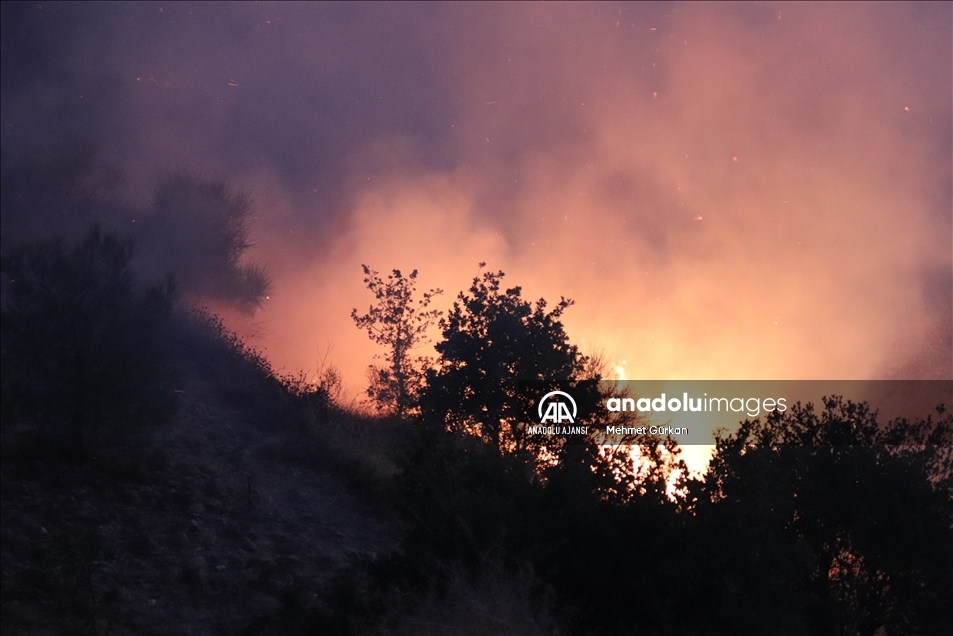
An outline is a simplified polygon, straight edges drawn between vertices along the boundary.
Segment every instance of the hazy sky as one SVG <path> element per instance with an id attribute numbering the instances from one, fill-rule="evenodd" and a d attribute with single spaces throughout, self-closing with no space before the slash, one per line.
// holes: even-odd
<path id="1" fill-rule="evenodd" d="M 365 309 L 372 299 L 362 285 L 362 262 L 379 271 L 420 269 L 420 287 L 443 287 L 445 308 L 485 262 L 531 298 L 569 296 L 578 303 L 564 317 L 571 338 L 586 351 L 601 347 L 628 378 L 953 378 L 953 205 L 951 201 L 951 5 L 947 3 L 679 4 L 376 4 L 3 3 L 2 140 L 6 152 L 39 147 L 70 135 L 94 138 L 124 175 L 123 196 L 143 205 L 161 173 L 185 166 L 249 190 L 256 200 L 255 255 L 276 277 L 272 299 L 246 324 L 232 318 L 283 370 L 312 369 L 325 350 L 355 388 L 376 349 L 350 320 L 351 308 Z"/>

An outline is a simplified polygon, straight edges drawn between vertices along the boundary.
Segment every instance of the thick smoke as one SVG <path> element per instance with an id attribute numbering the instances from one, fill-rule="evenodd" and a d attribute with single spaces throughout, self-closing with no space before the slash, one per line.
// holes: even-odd
<path id="1" fill-rule="evenodd" d="M 375 350 L 348 317 L 372 299 L 361 286 L 361 263 L 382 271 L 420 269 L 421 286 L 463 290 L 484 260 L 532 297 L 573 297 L 578 303 L 565 315 L 569 332 L 584 349 L 604 348 L 619 371 L 630 378 L 810 378 L 953 377 L 951 274 L 951 17 L 949 4 L 450 4 L 307 5 L 301 4 L 3 4 L 2 136 L 5 161 L 68 136 L 94 140 L 123 177 L 115 196 L 144 207 L 162 174 L 188 167 L 252 192 L 254 254 L 275 276 L 272 297 L 251 321 L 231 320 L 263 345 L 277 367 L 312 369 L 325 350 L 356 388 Z"/>

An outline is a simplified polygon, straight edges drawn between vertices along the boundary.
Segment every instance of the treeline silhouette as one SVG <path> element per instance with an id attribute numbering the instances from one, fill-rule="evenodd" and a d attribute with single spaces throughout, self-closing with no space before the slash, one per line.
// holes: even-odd
<path id="1" fill-rule="evenodd" d="M 645 437 L 626 441 L 642 450 L 640 462 L 632 463 L 628 447 L 600 448 L 593 443 L 534 447 L 518 435 L 515 378 L 576 385 L 581 400 L 599 399 L 599 368 L 572 346 L 559 319 L 572 302 L 564 299 L 547 313 L 545 302 L 527 303 L 518 287 L 503 289 L 501 272 L 479 276 L 440 322 L 443 339 L 435 345 L 439 356 L 416 397 L 416 413 L 392 496 L 405 533 L 400 552 L 356 565 L 327 589 L 321 605 L 309 611 L 301 633 L 403 633 L 741 634 L 942 634 L 953 630 L 953 418 L 943 405 L 927 420 L 879 422 L 868 406 L 829 396 L 817 409 L 809 404 L 742 424 L 737 432 L 721 435 L 706 475 L 689 479 L 673 442 Z M 382 321 L 404 315 L 391 306 Z M 391 283 L 407 281 L 395 270 Z M 502 589 L 505 602 L 487 588 Z"/>
<path id="2" fill-rule="evenodd" d="M 0 223 L 0 243 L 6 248 L 58 236 L 67 241 L 80 241 L 93 223 L 136 243 L 129 268 L 146 278 L 161 278 L 173 273 L 179 293 L 194 299 L 215 300 L 249 312 L 259 306 L 269 292 L 272 280 L 264 267 L 248 258 L 250 223 L 254 210 L 250 195 L 219 180 L 205 177 L 184 169 L 161 176 L 153 188 L 151 199 L 144 205 L 128 203 L 121 194 L 127 184 L 122 173 L 102 156 L 96 143 L 80 139 L 68 139 L 39 150 L 12 155 L 3 148 L 0 195 L 3 213 Z"/>
<path id="3" fill-rule="evenodd" d="M 396 271 L 386 279 L 364 268 L 375 303 L 354 321 L 387 348 L 384 366 L 372 368 L 370 396 L 378 401 L 379 415 L 340 403 L 340 375 L 328 366 L 315 381 L 306 376 L 281 376 L 208 313 L 178 310 L 175 291 L 182 277 L 144 285 L 134 273 L 132 243 L 94 226 L 76 242 L 45 240 L 5 246 L 2 259 L 2 433 L 6 481 L 36 459 L 45 472 L 70 462 L 82 466 L 146 456 L 149 429 L 175 417 L 176 386 L 184 374 L 199 374 L 256 418 L 268 421 L 285 435 L 284 460 L 321 467 L 344 477 L 400 529 L 398 550 L 359 558 L 318 591 L 289 580 L 282 608 L 264 613 L 246 627 L 249 634 L 654 634 L 861 635 L 953 633 L 953 414 L 942 406 L 928 420 L 880 422 L 868 406 L 830 396 L 821 406 L 803 405 L 748 422 L 718 438 L 714 458 L 702 478 L 690 477 L 674 442 L 650 437 L 629 438 L 619 447 L 532 441 L 517 426 L 522 410 L 516 379 L 574 388 L 583 408 L 605 398 L 600 359 L 584 356 L 569 338 L 560 319 L 573 303 L 528 302 L 519 287 L 505 288 L 503 272 L 483 272 L 441 318 L 427 307 L 435 289 L 417 298 L 415 278 Z M 224 232 L 208 277 L 238 275 L 247 242 L 246 199 L 193 177 L 174 177 L 156 192 L 156 210 L 169 209 L 168 224 L 189 224 L 191 205 L 234 220 L 231 226 L 209 222 L 202 233 Z M 436 361 L 411 354 L 434 323 L 440 328 Z M 236 298 L 261 298 L 263 277 L 234 292 Z M 592 415 L 586 423 L 598 427 L 606 415 Z M 94 621 L 76 632 L 95 633 Z"/>

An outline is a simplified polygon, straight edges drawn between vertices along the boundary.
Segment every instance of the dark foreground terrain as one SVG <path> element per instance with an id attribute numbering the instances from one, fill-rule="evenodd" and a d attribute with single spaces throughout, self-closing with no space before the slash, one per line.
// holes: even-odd
<path id="1" fill-rule="evenodd" d="M 100 370 L 99 393 L 114 424 L 88 425 L 83 439 L 72 435 L 45 360 L 30 377 L 28 349 L 5 361 L 4 390 L 14 398 L 39 385 L 51 406 L 21 398 L 19 410 L 6 410 L 0 470 L 2 521 L 0 625 L 4 634 L 431 636 L 799 635 L 880 636 L 950 633 L 953 498 L 951 494 L 953 417 L 942 406 L 934 419 L 879 424 L 867 406 L 827 397 L 822 409 L 799 405 L 789 413 L 743 423 L 736 433 L 721 437 L 707 474 L 686 480 L 674 447 L 640 438 L 643 459 L 636 467 L 626 446 L 611 450 L 591 443 L 559 446 L 558 462 L 460 428 L 439 394 L 415 416 L 381 418 L 338 405 L 334 370 L 318 374 L 318 383 L 279 375 L 207 313 L 186 311 L 173 316 L 168 339 L 171 408 L 142 390 L 122 402 L 122 376 Z M 163 419 L 127 415 L 127 404 L 157 404 Z M 428 390 L 457 386 L 431 373 Z M 453 372 L 471 374 L 469 362 Z"/>
<path id="2" fill-rule="evenodd" d="M 261 377 L 244 376 L 183 356 L 178 386 L 179 408 L 172 421 L 149 432 L 147 448 L 127 447 L 77 463 L 52 456 L 41 437 L 20 436 L 17 449 L 4 459 L 2 473 L 2 622 L 4 634 L 234 634 L 250 627 L 258 617 L 279 613 L 290 595 L 311 592 L 358 553 L 371 555 L 394 546 L 393 535 L 320 456 L 307 453 L 314 440 L 297 434 L 294 413 L 282 400 L 282 393 Z"/>

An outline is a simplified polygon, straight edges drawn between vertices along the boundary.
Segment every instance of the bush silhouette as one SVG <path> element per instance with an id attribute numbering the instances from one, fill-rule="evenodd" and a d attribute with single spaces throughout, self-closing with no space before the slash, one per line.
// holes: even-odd
<path id="1" fill-rule="evenodd" d="M 786 629 L 803 634 L 874 634 L 883 628 L 889 633 L 950 633 L 951 619 L 941 608 L 953 604 L 953 503 L 949 465 L 953 435 L 953 418 L 941 408 L 938 417 L 881 424 L 867 403 L 853 403 L 834 396 L 824 400 L 823 410 L 797 404 L 789 412 L 742 424 L 735 434 L 719 437 L 696 516 L 698 556 L 695 572 L 702 587 L 696 607 L 726 631 L 742 634 Z"/>
<path id="2" fill-rule="evenodd" d="M 14 421 L 31 423 L 55 432 L 74 456 L 83 458 L 95 444 L 133 430 L 142 424 L 165 420 L 174 408 L 171 367 L 166 357 L 165 330 L 173 302 L 172 281 L 140 289 L 130 272 L 131 244 L 94 226 L 81 241 L 69 248 L 60 240 L 41 241 L 12 249 L 1 258 L 4 281 L 2 319 L 3 414 L 4 428 Z"/>

